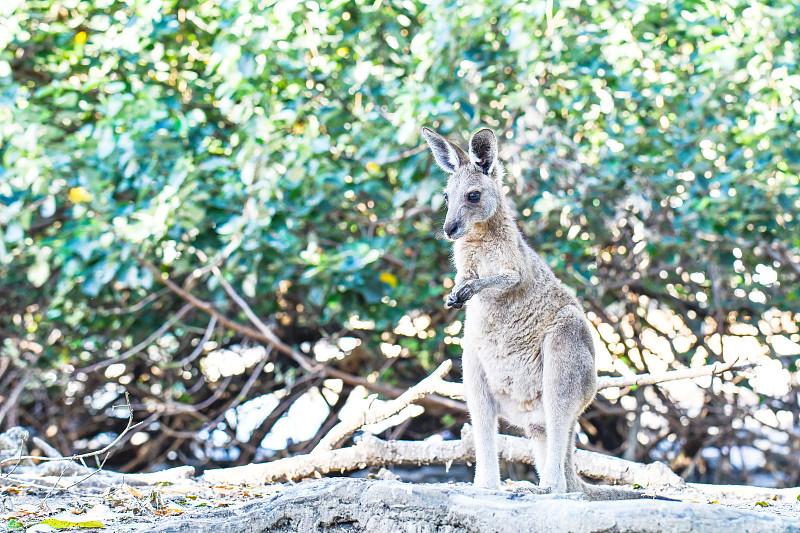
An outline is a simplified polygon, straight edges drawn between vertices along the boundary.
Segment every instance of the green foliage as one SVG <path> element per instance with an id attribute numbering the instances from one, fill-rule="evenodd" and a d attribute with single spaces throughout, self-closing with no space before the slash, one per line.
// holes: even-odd
<path id="1" fill-rule="evenodd" d="M 383 366 L 380 341 L 400 344 L 427 367 L 458 351 L 443 342 L 441 328 L 454 319 L 440 310 L 450 272 L 449 245 L 434 238 L 441 222 L 443 174 L 433 166 L 417 132 L 424 123 L 464 143 L 469 132 L 487 124 L 501 136 L 501 154 L 508 163 L 508 186 L 530 240 L 566 282 L 577 290 L 596 320 L 612 324 L 619 337 L 608 342 L 611 352 L 635 366 L 629 342 L 646 330 L 670 338 L 646 322 L 646 310 L 654 306 L 677 313 L 697 340 L 691 350 L 673 349 L 687 361 L 699 347 L 716 359 L 707 337 L 740 322 L 756 326 L 770 308 L 799 314 L 797 257 L 800 253 L 800 79 L 798 67 L 800 15 L 792 2 L 633 2 L 620 7 L 607 0 L 560 3 L 549 13 L 544 2 L 235 1 L 208 2 L 164 1 L 13 0 L 0 7 L 0 323 L 7 339 L 1 350 L 26 365 L 69 370 L 119 354 L 156 330 L 183 302 L 162 292 L 150 310 L 130 307 L 162 289 L 162 283 L 137 261 L 134 251 L 228 316 L 247 322 L 213 277 L 188 280 L 197 268 L 214 261 L 260 316 L 273 318 L 287 342 L 296 345 L 332 334 L 356 334 L 374 356 L 358 370 L 365 374 Z M 181 358 L 193 349 L 181 337 L 209 320 L 198 311 L 175 325 L 173 342 L 159 342 L 165 360 Z M 392 329 L 407 312 L 431 316 L 431 334 L 399 339 Z M 353 331 L 352 316 L 375 324 Z M 171 384 L 164 395 L 188 390 Z"/>
<path id="2" fill-rule="evenodd" d="M 5 247 L 0 250 L 7 285 L 37 287 L 24 300 L 47 309 L 48 324 L 103 345 L 109 327 L 126 319 L 97 316 L 102 307 L 133 302 L 155 288 L 152 277 L 131 255 L 131 246 L 139 246 L 178 278 L 197 267 L 196 247 L 214 260 L 225 249 L 225 273 L 238 281 L 264 317 L 282 312 L 285 321 L 318 329 L 354 315 L 374 318 L 379 329 L 391 329 L 407 308 L 436 307 L 446 266 L 446 249 L 430 237 L 437 222 L 430 209 L 409 222 L 402 218 L 408 206 L 431 204 L 440 176 L 428 176 L 426 153 L 389 164 L 416 136 L 418 106 L 410 101 L 392 123 L 383 117 L 373 98 L 388 102 L 409 94 L 377 41 L 359 42 L 363 24 L 400 31 L 395 10 L 360 12 L 357 5 L 339 4 L 335 9 L 321 11 L 313 4 L 286 3 L 266 8 L 250 3 L 185 5 L 179 1 L 160 11 L 147 4 L 75 2 L 5 10 L 6 26 L 13 28 L 2 56 L 4 68 L 3 186 Z M 305 311 L 281 307 L 275 295 L 282 283 Z M 399 268 L 411 282 L 392 286 Z M 415 269 L 420 258 L 426 268 Z"/>

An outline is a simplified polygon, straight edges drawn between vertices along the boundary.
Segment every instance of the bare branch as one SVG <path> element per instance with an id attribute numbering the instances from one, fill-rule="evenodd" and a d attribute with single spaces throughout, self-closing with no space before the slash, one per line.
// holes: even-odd
<path id="1" fill-rule="evenodd" d="M 204 333 L 198 345 L 189 355 L 177 362 L 177 366 L 183 367 L 185 365 L 195 360 L 203 352 L 205 344 L 210 340 L 213 330 L 217 323 L 217 317 L 212 315 Z"/>
<path id="2" fill-rule="evenodd" d="M 99 362 L 84 368 L 79 371 L 86 373 L 95 371 L 126 360 L 135 355 L 146 348 L 166 332 L 179 320 L 194 307 L 190 304 L 185 304 L 165 323 L 143 341 L 116 357 Z"/>
<path id="3" fill-rule="evenodd" d="M 220 282 L 227 293 L 245 313 L 248 318 L 257 328 L 266 339 L 269 344 L 291 357 L 304 369 L 308 371 L 314 371 L 318 365 L 312 364 L 309 359 L 284 343 L 267 325 L 262 322 L 245 301 L 222 275 L 218 267 L 216 265 L 211 268 L 213 274 Z"/>
<path id="4" fill-rule="evenodd" d="M 631 376 L 615 377 L 602 377 L 598 379 L 598 390 L 614 387 L 626 387 L 651 385 L 674 380 L 686 379 L 719 374 L 729 370 L 733 371 L 751 368 L 758 365 L 760 363 L 744 363 L 737 365 L 735 360 L 729 363 L 716 363 L 700 367 L 674 370 L 656 374 L 643 374 Z"/>
<path id="5" fill-rule="evenodd" d="M 612 377 L 599 377 L 598 382 L 598 390 L 614 387 L 625 387 L 651 385 L 673 380 L 686 379 L 718 374 L 728 371 L 736 371 L 751 368 L 759 364 L 754 362 L 738 364 L 734 361 L 729 363 L 716 363 L 700 367 L 668 371 L 656 374 L 641 374 L 632 376 Z M 439 380 L 433 393 L 461 400 L 465 397 L 463 384 L 443 380 Z"/>
<path id="6" fill-rule="evenodd" d="M 17 405 L 17 402 L 22 392 L 30 377 L 30 373 L 25 373 L 11 392 L 0 408 L 0 424 L 4 420 L 10 410 Z"/>
<path id="7" fill-rule="evenodd" d="M 455 383 L 443 381 L 443 377 L 452 369 L 452 361 L 446 360 L 430 375 L 409 389 L 397 398 L 388 402 L 379 409 L 367 409 L 357 416 L 342 422 L 333 428 L 320 442 L 314 449 L 312 453 L 318 453 L 331 450 L 340 446 L 343 441 L 365 425 L 378 423 L 396 414 L 428 394 L 439 393 L 444 389 L 449 391 Z"/>
<path id="8" fill-rule="evenodd" d="M 142 266 L 150 271 L 173 292 L 195 307 L 217 319 L 219 323 L 247 337 L 261 341 L 271 346 L 295 359 L 305 360 L 303 367 L 324 373 L 328 377 L 341 380 L 353 386 L 359 385 L 388 397 L 395 398 L 401 395 L 405 390 L 382 383 L 374 382 L 362 377 L 353 375 L 327 365 L 318 364 L 310 358 L 296 351 L 281 341 L 277 345 L 273 341 L 273 337 L 268 337 L 259 331 L 229 319 L 214 308 L 211 304 L 200 299 L 183 289 L 168 278 L 163 276 L 160 270 L 133 251 L 133 254 Z M 466 405 L 461 402 L 454 401 L 433 395 L 422 400 L 422 404 L 434 404 L 456 412 L 466 412 Z"/>
<path id="9" fill-rule="evenodd" d="M 102 316 L 109 316 L 129 314 L 137 312 L 150 303 L 159 298 L 168 292 L 168 288 L 162 288 L 161 290 L 150 294 L 132 306 L 126 308 L 120 307 L 109 309 L 98 309 L 98 313 Z"/>

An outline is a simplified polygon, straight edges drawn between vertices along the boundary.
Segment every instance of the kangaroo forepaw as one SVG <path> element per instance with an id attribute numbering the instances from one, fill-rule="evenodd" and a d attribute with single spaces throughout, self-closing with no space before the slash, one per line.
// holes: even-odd
<path id="1" fill-rule="evenodd" d="M 471 284 L 465 284 L 455 289 L 454 289 L 448 297 L 445 304 L 446 308 L 452 308 L 461 309 L 466 302 L 474 295 L 474 290 Z"/>

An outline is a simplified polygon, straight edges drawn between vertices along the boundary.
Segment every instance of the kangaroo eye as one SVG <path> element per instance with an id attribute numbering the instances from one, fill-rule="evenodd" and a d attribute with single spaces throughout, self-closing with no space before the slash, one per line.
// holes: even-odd
<path id="1" fill-rule="evenodd" d="M 480 192 L 474 191 L 469 193 L 468 192 L 467 198 L 470 203 L 477 203 L 480 199 Z"/>

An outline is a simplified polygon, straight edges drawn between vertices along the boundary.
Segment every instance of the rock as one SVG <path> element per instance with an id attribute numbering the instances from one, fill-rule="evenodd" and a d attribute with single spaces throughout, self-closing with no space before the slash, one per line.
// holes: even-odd
<path id="1" fill-rule="evenodd" d="M 28 431 L 22 427 L 15 426 L 0 434 L 0 461 L 4 461 L 4 465 L 1 470 L 7 472 L 13 471 L 19 466 L 28 466 L 34 464 L 31 459 L 27 459 L 16 460 L 16 458 L 28 455 L 28 449 L 26 443 L 29 437 Z"/>
<path id="2" fill-rule="evenodd" d="M 303 483 L 287 488 L 274 497 L 246 504 L 237 508 L 193 513 L 152 524 L 150 531 L 166 533 L 230 533 L 291 532 L 318 533 L 349 532 L 392 533 L 435 533 L 477 532 L 516 533 L 526 531 L 541 533 L 570 531 L 576 533 L 601 532 L 720 532 L 779 533 L 800 532 L 800 522 L 791 518 L 716 505 L 654 500 L 634 500 L 603 502 L 587 501 L 582 494 L 553 495 L 534 494 L 527 490 L 499 491 L 478 489 L 466 484 L 412 484 L 389 480 L 371 480 L 348 478 L 327 478 Z"/>

